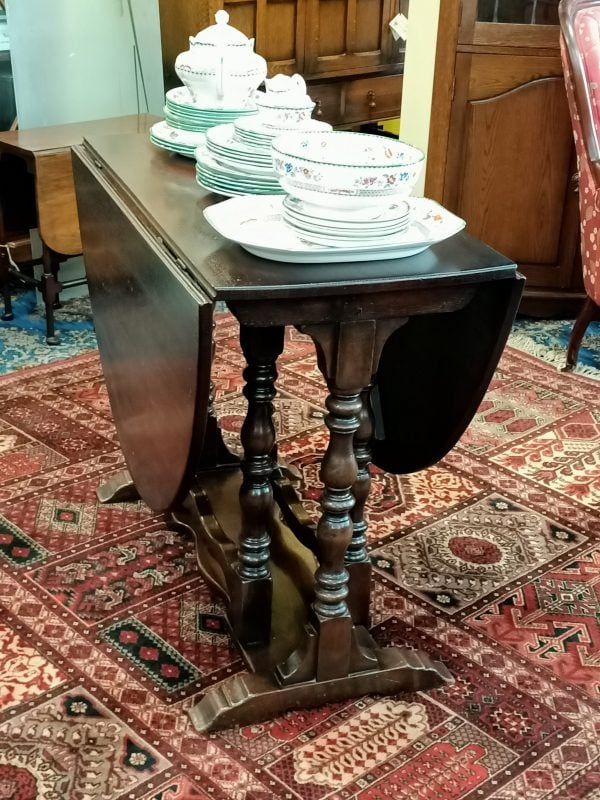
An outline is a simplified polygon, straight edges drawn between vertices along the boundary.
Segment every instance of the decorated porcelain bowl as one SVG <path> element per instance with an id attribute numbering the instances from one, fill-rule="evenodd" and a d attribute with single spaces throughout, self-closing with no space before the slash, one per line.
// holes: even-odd
<path id="1" fill-rule="evenodd" d="M 318 134 L 287 133 L 273 140 L 272 149 L 274 169 L 284 189 L 290 194 L 308 202 L 335 207 L 349 207 L 375 205 L 391 195 L 408 195 L 414 187 L 423 167 L 424 155 L 418 148 L 388 137 L 344 131 L 331 131 Z"/>
<path id="2" fill-rule="evenodd" d="M 310 118 L 316 103 L 305 93 L 283 92 L 256 92 L 255 101 L 261 120 L 265 126 L 286 129 L 292 129 L 304 125 Z"/>

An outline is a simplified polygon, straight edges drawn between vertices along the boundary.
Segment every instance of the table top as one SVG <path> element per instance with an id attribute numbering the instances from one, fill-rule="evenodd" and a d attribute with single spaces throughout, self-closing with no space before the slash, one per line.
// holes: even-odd
<path id="1" fill-rule="evenodd" d="M 152 124 L 159 119 L 153 115 L 147 114 L 140 114 L 82 122 L 20 130 L 0 132 L 0 151 L 8 151 L 33 155 L 49 151 L 65 149 L 81 142 L 84 137 L 94 134 L 104 135 L 131 132 L 140 132 L 147 133 Z"/>
<path id="2" fill-rule="evenodd" d="M 91 136 L 73 150 L 94 170 L 100 171 L 122 200 L 171 252 L 183 269 L 212 299 L 231 301 L 303 297 L 389 291 L 416 287 L 473 283 L 514 275 L 517 266 L 510 260 L 463 232 L 413 257 L 377 261 L 340 264 L 286 264 L 261 259 L 246 252 L 237 244 L 225 241 L 204 219 L 203 208 L 222 199 L 199 187 L 195 180 L 195 167 L 192 161 L 160 149 L 150 143 L 147 134 L 125 134 L 120 136 L 103 137 Z"/>

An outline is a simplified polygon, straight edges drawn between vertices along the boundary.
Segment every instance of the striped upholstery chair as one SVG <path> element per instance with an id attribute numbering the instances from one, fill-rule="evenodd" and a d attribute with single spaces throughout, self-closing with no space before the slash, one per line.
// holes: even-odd
<path id="1" fill-rule="evenodd" d="M 584 283 L 587 298 L 572 330 L 568 348 L 566 369 L 571 369 L 575 366 L 582 338 L 591 320 L 600 318 L 600 72 L 600 0 L 561 0 L 559 11 L 561 30 L 561 50 L 567 94 L 571 116 L 579 169 L 579 198 L 581 229 L 581 251 Z"/>

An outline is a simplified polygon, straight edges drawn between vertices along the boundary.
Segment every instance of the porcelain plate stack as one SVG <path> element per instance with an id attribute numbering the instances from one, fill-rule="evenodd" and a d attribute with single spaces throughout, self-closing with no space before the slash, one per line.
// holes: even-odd
<path id="1" fill-rule="evenodd" d="M 407 229 L 410 218 L 408 201 L 402 199 L 390 200 L 379 206 L 354 209 L 337 209 L 314 205 L 288 195 L 283 200 L 283 219 L 295 232 L 298 237 L 307 241 L 330 247 L 347 247 L 353 243 L 365 246 L 384 244 L 386 238 L 401 233 Z"/>
<path id="2" fill-rule="evenodd" d="M 196 152 L 196 170 L 198 183 L 205 188 L 227 196 L 235 196 L 245 194 L 282 194 L 282 189 L 273 170 L 270 151 L 258 149 L 237 140 L 233 124 L 225 124 L 212 128 L 206 132 L 206 141 L 204 146 L 200 146 Z"/>

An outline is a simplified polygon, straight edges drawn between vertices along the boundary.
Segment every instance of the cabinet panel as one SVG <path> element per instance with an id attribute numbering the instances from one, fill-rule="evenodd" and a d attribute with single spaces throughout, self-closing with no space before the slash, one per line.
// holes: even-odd
<path id="1" fill-rule="evenodd" d="M 377 71 L 403 59 L 400 47 L 394 40 L 389 29 L 389 22 L 401 9 L 405 11 L 407 3 L 403 0 L 311 0 L 307 0 L 306 10 L 307 34 L 305 49 L 305 64 L 307 76 L 343 74 L 348 71 Z"/>
<path id="2" fill-rule="evenodd" d="M 211 19 L 214 19 L 214 13 L 220 9 L 225 9 L 230 14 L 230 24 L 244 32 L 247 36 L 255 38 L 255 50 L 268 61 L 270 75 L 280 72 L 291 74 L 304 71 L 304 20 L 305 0 L 208 0 Z"/>
<path id="3" fill-rule="evenodd" d="M 493 97 L 538 79 L 548 77 L 556 77 L 562 79 L 562 68 L 560 58 L 556 56 L 542 57 L 477 54 L 472 57 L 472 69 L 469 76 L 468 99 L 472 101 Z"/>
<path id="4" fill-rule="evenodd" d="M 494 98 L 470 102 L 466 114 L 463 169 L 457 213 L 467 218 L 469 231 L 521 264 L 556 264 L 559 256 L 563 208 L 570 180 L 571 132 L 562 78 L 548 78 L 535 81 Z"/>

